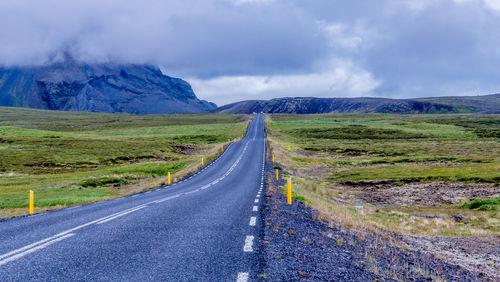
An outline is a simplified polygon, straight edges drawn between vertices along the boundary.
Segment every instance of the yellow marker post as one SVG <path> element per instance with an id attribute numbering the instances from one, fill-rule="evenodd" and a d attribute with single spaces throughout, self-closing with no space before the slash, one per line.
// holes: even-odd
<path id="1" fill-rule="evenodd" d="M 202 157 L 201 162 L 202 167 L 204 164 L 204 159 Z"/>
<path id="2" fill-rule="evenodd" d="M 168 172 L 168 185 L 172 184 L 171 183 L 171 174 L 172 173 Z"/>
<path id="3" fill-rule="evenodd" d="M 270 149 L 272 149 L 272 144 L 269 144 Z"/>
<path id="4" fill-rule="evenodd" d="M 277 168 L 276 170 L 276 179 L 278 182 L 279 178 L 279 173 Z"/>
<path id="5" fill-rule="evenodd" d="M 292 203 L 292 187 L 291 178 L 289 178 L 287 184 L 287 202 L 290 206 Z"/>
<path id="6" fill-rule="evenodd" d="M 274 153 L 272 156 L 272 162 L 275 162 Z"/>
<path id="7" fill-rule="evenodd" d="M 221 151 L 223 151 L 224 150 L 223 143 L 221 146 Z"/>
<path id="8" fill-rule="evenodd" d="M 31 190 L 30 189 L 29 196 L 29 214 L 33 214 L 34 212 L 34 192 Z"/>

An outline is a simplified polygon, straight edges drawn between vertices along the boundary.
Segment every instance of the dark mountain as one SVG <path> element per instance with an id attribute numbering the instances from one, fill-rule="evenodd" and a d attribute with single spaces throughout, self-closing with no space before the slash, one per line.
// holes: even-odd
<path id="1" fill-rule="evenodd" d="M 408 99 L 368 98 L 328 98 L 296 97 L 278 98 L 270 100 L 249 100 L 226 105 L 215 109 L 214 112 L 227 113 L 250 113 L 254 112 L 308 114 L 317 113 L 388 113 L 405 114 L 428 113 L 500 113 L 500 94 L 477 96 L 470 97 L 466 96 Z"/>
<path id="2" fill-rule="evenodd" d="M 66 61 L 45 66 L 6 68 L 0 68 L 0 106 L 27 107 L 41 109 L 76 111 L 105 112 L 118 112 L 144 114 L 176 113 L 185 112 L 205 112 L 216 108 L 215 104 L 198 99 L 189 84 L 184 80 L 163 75 L 159 69 L 150 65 L 90 64 L 82 64 L 67 56 Z"/>

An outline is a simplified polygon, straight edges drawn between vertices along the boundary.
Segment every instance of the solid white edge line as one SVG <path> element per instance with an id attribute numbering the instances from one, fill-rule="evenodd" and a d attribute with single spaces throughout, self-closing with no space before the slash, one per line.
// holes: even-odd
<path id="1" fill-rule="evenodd" d="M 13 255 L 13 254 L 21 252 L 34 247 L 37 245 L 42 244 L 46 242 L 65 235 L 69 233 L 80 229 L 93 224 L 111 217 L 113 217 L 127 211 L 134 209 L 138 207 L 134 207 L 126 210 L 109 215 L 89 222 L 61 232 L 57 234 L 47 238 L 41 240 L 20 248 L 4 254 L 0 256 L 0 260 L 6 257 Z"/>
<path id="2" fill-rule="evenodd" d="M 95 224 L 102 224 L 108 222 L 112 220 L 128 214 L 144 208 L 147 206 L 140 206 L 136 208 L 122 213 L 118 214 L 114 216 L 98 222 Z"/>
<path id="3" fill-rule="evenodd" d="M 179 195 L 173 195 L 175 196 L 168 197 L 158 200 L 149 202 L 140 206 L 135 207 L 100 218 L 86 223 L 64 231 L 52 236 L 20 248 L 4 254 L 0 256 L 0 260 L 10 256 L 14 257 L 18 255 L 14 255 L 16 254 L 32 248 L 37 250 L 58 241 L 74 235 L 73 233 L 69 234 L 70 232 L 75 231 L 90 225 L 95 224 L 101 224 L 135 211 L 139 210 L 143 208 L 152 203 L 158 203 L 174 198 L 181 196 Z M 249 143 L 247 143 L 244 148 L 242 153 L 238 159 L 233 165 L 232 168 L 234 168 L 240 161 L 247 149 Z M 184 182 L 193 177 L 193 174 L 189 177 L 184 179 L 179 182 Z M 138 194 L 131 196 L 133 197 L 138 196 Z M 218 158 L 216 161 L 220 160 Z M 152 192 L 149 191 L 145 193 Z"/>
<path id="4" fill-rule="evenodd" d="M 45 243 L 29 249 L 25 251 L 12 256 L 0 261 L 0 266 L 7 263 L 18 259 L 29 254 L 46 247 L 57 242 L 65 239 L 75 235 L 74 233 L 70 233 L 65 235 L 49 241 Z"/>
<path id="5" fill-rule="evenodd" d="M 154 201 L 152 202 L 155 203 L 159 203 L 172 199 L 179 197 L 180 197 L 180 194 L 176 194 L 178 195 L 175 195 L 167 197 Z"/>

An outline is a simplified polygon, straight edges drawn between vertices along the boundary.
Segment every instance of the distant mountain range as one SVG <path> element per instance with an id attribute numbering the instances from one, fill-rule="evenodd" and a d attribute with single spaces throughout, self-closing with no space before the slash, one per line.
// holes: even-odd
<path id="1" fill-rule="evenodd" d="M 112 63 L 102 64 L 87 64 L 76 61 L 67 55 L 64 61 L 42 66 L 0 68 L 0 106 L 24 107 L 53 110 L 149 114 L 196 112 L 209 112 L 246 114 L 255 112 L 308 114 L 317 113 L 391 113 L 404 114 L 427 113 L 500 113 L 500 94 L 477 96 L 465 96 L 407 99 L 369 98 L 332 98 L 290 97 L 267 100 L 253 100 L 243 101 L 219 107 L 212 103 L 197 98 L 190 85 L 184 80 L 164 75 L 159 68 L 149 65 L 119 64 Z"/>
<path id="2" fill-rule="evenodd" d="M 412 114 L 447 113 L 496 113 L 500 114 L 500 94 L 492 94 L 494 95 L 472 96 L 462 96 L 407 99 L 369 98 L 324 98 L 302 97 L 294 97 L 278 98 L 270 100 L 251 100 L 238 102 L 219 107 L 212 111 L 220 113 L 244 113 L 246 114 L 255 112 L 276 113 L 304 114 L 323 113 L 379 113 Z"/>
<path id="3" fill-rule="evenodd" d="M 215 104 L 198 99 L 189 84 L 183 80 L 163 75 L 159 68 L 147 65 L 117 64 L 86 64 L 75 61 L 67 55 L 65 61 L 44 66 L 5 68 L 0 68 L 0 106 L 25 107 L 54 110 L 102 112 L 118 112 L 142 114 L 153 114 L 191 112 L 206 112 L 216 108 Z"/>

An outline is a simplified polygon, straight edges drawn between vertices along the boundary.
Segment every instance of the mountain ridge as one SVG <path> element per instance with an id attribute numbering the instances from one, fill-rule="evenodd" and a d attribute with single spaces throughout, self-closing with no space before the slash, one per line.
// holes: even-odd
<path id="1" fill-rule="evenodd" d="M 189 83 L 181 79 L 164 75 L 159 68 L 151 65 L 121 64 L 109 63 L 89 64 L 78 62 L 68 57 L 64 61 L 42 66 L 30 66 L 6 68 L 0 67 L 0 106 L 23 107 L 53 110 L 123 113 L 148 114 L 178 113 L 187 112 L 206 112 L 216 108 L 215 104 L 197 98 Z"/>
<path id="2" fill-rule="evenodd" d="M 437 113 L 500 113 L 500 94 L 489 94 L 491 95 L 471 96 L 452 96 L 406 99 L 399 99 L 368 97 L 346 98 L 327 98 L 305 97 L 290 97 L 276 98 L 268 100 L 249 100 L 233 103 L 219 107 L 211 112 L 226 113 L 250 113 L 255 112 L 278 113 L 303 114 L 326 113 L 384 113 L 407 114 L 415 114 L 424 113 L 428 114 Z"/>

